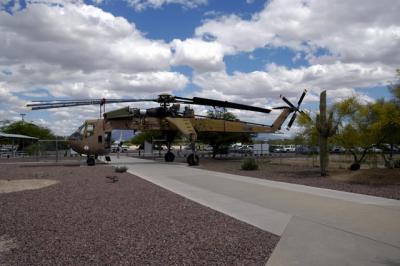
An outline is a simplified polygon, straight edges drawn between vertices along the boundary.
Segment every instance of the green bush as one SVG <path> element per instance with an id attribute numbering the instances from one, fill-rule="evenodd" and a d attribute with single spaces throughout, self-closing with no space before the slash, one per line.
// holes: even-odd
<path id="1" fill-rule="evenodd" d="M 355 171 L 360 170 L 360 164 L 358 163 L 353 163 L 352 165 L 351 163 L 350 169 L 351 171 Z"/>
<path id="2" fill-rule="evenodd" d="M 253 158 L 248 158 L 244 160 L 241 166 L 241 169 L 244 170 L 256 170 L 258 169 L 258 165 L 257 161 Z"/>
<path id="3" fill-rule="evenodd" d="M 119 173 L 123 173 L 127 171 L 128 168 L 125 166 L 116 166 L 114 170 L 115 170 L 115 172 Z"/>

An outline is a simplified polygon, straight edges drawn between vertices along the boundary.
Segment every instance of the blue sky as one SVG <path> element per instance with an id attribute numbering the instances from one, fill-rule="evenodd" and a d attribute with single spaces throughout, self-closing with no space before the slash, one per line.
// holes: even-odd
<path id="1" fill-rule="evenodd" d="M 321 0 L 136 0 L 36 0 L 27 1 L 1 0 L 0 5 L 0 77 L 0 119 L 19 119 L 19 113 L 27 113 L 26 119 L 49 127 L 57 133 L 67 135 L 85 119 L 97 116 L 97 107 L 85 107 L 68 110 L 62 109 L 51 111 L 28 112 L 22 107 L 27 101 L 38 99 L 113 98 L 127 97 L 144 98 L 153 97 L 162 92 L 191 97 L 198 96 L 222 99 L 267 107 L 282 105 L 278 95 L 283 94 L 294 101 L 307 88 L 309 92 L 304 102 L 304 108 L 316 111 L 319 92 L 326 89 L 331 103 L 353 95 L 365 102 L 373 101 L 380 97 L 391 98 L 386 86 L 396 79 L 395 70 L 400 67 L 400 24 L 397 17 L 400 12 L 400 2 L 395 0 L 341 0 L 337 1 Z M 269 123 L 276 117 L 277 113 L 266 116 L 246 112 L 234 111 L 241 119 L 262 123 Z M 197 113 L 204 113 L 206 108 L 198 108 Z"/>

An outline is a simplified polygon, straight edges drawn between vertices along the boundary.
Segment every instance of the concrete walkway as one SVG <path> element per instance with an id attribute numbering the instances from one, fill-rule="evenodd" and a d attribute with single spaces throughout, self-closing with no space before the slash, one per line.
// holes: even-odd
<path id="1" fill-rule="evenodd" d="M 245 222 L 280 236 L 281 239 L 267 264 L 268 266 L 283 265 L 302 265 L 306 266 L 319 265 L 400 265 L 400 201 L 357 194 L 310 187 L 299 185 L 226 174 L 189 167 L 183 164 L 163 163 L 121 156 L 120 159 L 112 158 L 112 164 L 124 164 L 129 168 L 128 172 L 192 200 Z"/>

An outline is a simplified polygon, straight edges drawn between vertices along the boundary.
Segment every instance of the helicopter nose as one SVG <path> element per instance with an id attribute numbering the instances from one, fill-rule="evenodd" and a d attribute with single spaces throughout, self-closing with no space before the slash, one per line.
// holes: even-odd
<path id="1" fill-rule="evenodd" d="M 67 138 L 68 142 L 68 143 L 72 150 L 74 150 L 76 152 L 80 153 L 82 149 L 80 141 L 75 138 L 74 134 Z"/>

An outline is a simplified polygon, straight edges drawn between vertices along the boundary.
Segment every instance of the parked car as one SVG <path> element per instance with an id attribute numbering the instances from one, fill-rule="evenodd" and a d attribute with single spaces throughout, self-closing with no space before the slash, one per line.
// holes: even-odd
<path id="1" fill-rule="evenodd" d="M 242 153 L 248 154 L 253 152 L 253 146 L 251 145 L 243 145 L 239 148 L 239 152 Z"/>
<path id="2" fill-rule="evenodd" d="M 279 147 L 274 147 L 273 149 L 272 147 L 272 152 L 277 153 L 283 152 L 283 149 Z"/>
<path id="3" fill-rule="evenodd" d="M 118 145 L 112 145 L 111 148 L 111 152 L 116 153 L 114 152 L 118 152 L 119 147 L 120 148 L 120 152 L 124 152 L 128 151 L 129 146 L 125 145 L 120 146 Z"/>
<path id="4" fill-rule="evenodd" d="M 384 143 L 386 144 L 382 144 L 381 147 L 382 147 L 384 151 L 389 152 L 390 152 L 391 149 L 393 149 L 393 153 L 398 153 L 400 151 L 400 147 L 394 144 L 392 148 L 391 144 Z"/>
<path id="5" fill-rule="evenodd" d="M 343 153 L 347 150 L 343 147 L 339 146 L 334 146 L 333 148 L 332 146 L 331 152 L 334 153 Z"/>
<path id="6" fill-rule="evenodd" d="M 295 152 L 296 150 L 296 149 L 295 145 L 286 145 L 284 146 L 283 147 L 283 152 Z"/>
<path id="7" fill-rule="evenodd" d="M 374 153 L 381 153 L 383 150 L 382 149 L 375 146 L 373 146 L 370 151 Z"/>

